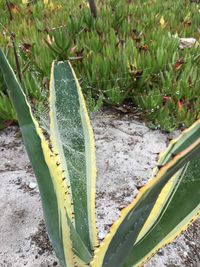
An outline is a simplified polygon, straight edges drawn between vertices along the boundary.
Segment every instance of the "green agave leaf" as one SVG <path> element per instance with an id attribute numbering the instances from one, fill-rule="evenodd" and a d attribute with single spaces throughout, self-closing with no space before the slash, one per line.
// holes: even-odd
<path id="1" fill-rule="evenodd" d="M 199 173 L 200 155 L 197 158 L 190 161 L 185 170 L 182 174 L 181 181 L 164 208 L 164 212 L 160 214 L 152 227 L 146 235 L 137 243 L 133 247 L 123 267 L 141 266 L 160 248 L 165 245 L 171 242 L 175 238 L 184 230 L 185 230 L 192 221 L 200 215 L 200 172 Z"/>
<path id="2" fill-rule="evenodd" d="M 172 196 L 178 189 L 182 179 L 183 179 L 185 173 L 185 171 L 187 175 L 187 164 L 185 165 L 183 169 L 179 170 L 168 183 L 163 190 L 159 197 L 142 230 L 141 230 L 136 242 L 138 242 L 149 230 L 156 221 L 159 215 L 164 213 L 164 207 L 166 208 L 169 204 Z M 192 142 L 194 142 L 199 138 L 200 134 L 200 120 L 198 120 L 189 128 L 182 132 L 182 134 L 177 138 L 171 141 L 167 149 L 162 153 L 159 156 L 158 164 L 159 168 L 155 168 L 154 171 L 154 176 L 159 170 L 160 166 L 167 163 L 171 158 L 172 160 L 173 156 L 182 151 L 186 148 L 186 146 Z"/>
<path id="3" fill-rule="evenodd" d="M 76 230 L 67 213 L 66 212 L 67 222 L 69 224 L 70 228 L 71 237 L 73 245 L 73 249 L 75 253 L 78 257 L 81 260 L 88 265 L 92 258 L 92 256 L 83 242 Z"/>
<path id="4" fill-rule="evenodd" d="M 79 237 L 91 253 L 98 243 L 96 230 L 95 201 L 95 191 L 96 171 L 95 152 L 93 132 L 90 123 L 84 99 L 77 79 L 69 62 L 54 62 L 52 66 L 50 89 L 50 136 L 54 151 L 58 156 L 58 160 L 61 164 L 66 178 L 65 182 L 71 193 L 71 200 L 73 203 L 73 214 L 74 218 L 73 223 Z"/>
<path id="5" fill-rule="evenodd" d="M 166 195 L 166 187 L 159 197 L 149 217 L 140 233 L 134 246 L 131 252 L 128 260 L 124 266 L 139 266 L 144 264 L 158 249 L 172 241 L 177 236 L 190 225 L 189 224 L 199 215 L 200 207 L 199 201 L 200 197 L 199 187 L 200 183 L 200 175 L 198 169 L 200 162 L 200 157 L 193 159 L 174 175 L 171 182 L 171 186 Z M 183 132 L 180 137 L 172 141 L 166 151 L 160 155 L 158 165 L 166 164 L 173 156 L 177 151 L 183 151 L 187 143 L 196 141 L 200 135 L 200 119 L 188 129 Z"/>
<path id="6" fill-rule="evenodd" d="M 187 168 L 187 163 L 183 168 L 178 171 L 167 183 L 162 190 L 157 199 L 153 208 L 139 234 L 135 243 L 136 244 L 146 235 L 148 231 L 153 228 L 158 219 L 165 211 L 172 197 L 178 188 L 179 185 L 182 179 Z"/>
<path id="7" fill-rule="evenodd" d="M 60 197 L 55 186 L 55 179 L 54 175 L 58 175 L 61 179 L 61 171 L 58 170 L 55 160 L 42 133 L 42 132 L 32 114 L 30 106 L 27 101 L 24 93 L 12 69 L 2 51 L 0 49 L 0 68 L 3 74 L 8 90 L 10 96 L 17 114 L 18 119 L 24 142 L 30 160 L 36 175 L 41 197 L 45 221 L 48 232 L 57 256 L 60 261 L 61 266 L 69 267 L 73 266 L 73 255 L 70 237 L 70 233 L 66 223 L 65 233 L 61 228 L 61 224 L 59 200 Z"/>
<path id="8" fill-rule="evenodd" d="M 200 154 L 200 137 L 199 139 L 175 157 L 159 171 L 156 177 L 141 190 L 137 197 L 128 207 L 124 209 L 119 219 L 111 228 L 110 232 L 105 239 L 105 241 L 101 244 L 100 248 L 96 250 L 94 259 L 91 266 L 96 267 L 110 267 L 114 266 L 119 267 L 124 266 L 122 267 L 128 266 L 130 256 L 134 255 L 133 247 L 142 228 L 152 210 L 159 196 L 163 189 L 176 172 L 180 169 L 195 156 Z"/>
<path id="9" fill-rule="evenodd" d="M 192 126 L 182 132 L 182 134 L 177 138 L 171 141 L 168 147 L 164 153 L 161 153 L 159 156 L 158 165 L 162 166 L 161 165 L 166 163 L 173 158 L 173 156 L 179 153 L 185 149 L 192 143 L 194 142 L 199 138 L 200 134 L 200 120 L 197 120 Z"/>

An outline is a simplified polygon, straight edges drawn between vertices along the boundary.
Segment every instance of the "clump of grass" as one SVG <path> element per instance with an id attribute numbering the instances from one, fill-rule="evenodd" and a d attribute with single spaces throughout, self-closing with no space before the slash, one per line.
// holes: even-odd
<path id="1" fill-rule="evenodd" d="M 143 117 L 148 120 L 151 127 L 158 128 L 168 131 L 181 127 L 188 127 L 200 115 L 200 94 L 199 89 L 200 75 L 200 46 L 196 46 L 182 50 L 179 49 L 179 37 L 192 37 L 199 40 L 199 8 L 197 4 L 181 0 L 176 1 L 146 0 L 142 1 L 98 0 L 98 15 L 96 19 L 91 15 L 88 5 L 88 1 L 68 1 L 67 6 L 64 0 L 52 0 L 47 6 L 40 0 L 32 1 L 28 4 L 23 4 L 18 0 L 15 5 L 10 5 L 13 19 L 10 20 L 5 4 L 1 3 L 2 16 L 1 20 L 0 43 L 7 51 L 13 67 L 17 70 L 11 39 L 11 32 L 15 35 L 14 40 L 18 55 L 23 84 L 34 105 L 45 103 L 46 95 L 48 95 L 48 83 L 50 71 L 49 67 L 51 62 L 55 58 L 61 60 L 70 59 L 77 73 L 91 110 L 96 110 L 104 104 L 118 106 L 127 103 L 139 107 L 143 112 Z"/>

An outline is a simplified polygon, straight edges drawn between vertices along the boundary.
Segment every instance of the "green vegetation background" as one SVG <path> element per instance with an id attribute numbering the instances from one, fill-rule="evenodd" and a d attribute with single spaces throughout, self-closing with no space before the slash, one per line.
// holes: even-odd
<path id="1" fill-rule="evenodd" d="M 191 48 L 179 49 L 179 37 L 192 37 L 200 41 L 200 4 L 192 3 L 188 0 L 170 0 L 166 1 L 158 0 L 97 0 L 98 16 L 95 20 L 91 15 L 87 1 L 73 0 L 53 0 L 48 4 L 44 4 L 42 0 L 32 0 L 27 4 L 23 4 L 21 0 L 10 0 L 6 6 L 6 1 L 0 1 L 0 45 L 8 57 L 25 90 L 28 95 L 33 107 L 41 112 L 47 107 L 50 67 L 53 59 L 62 60 L 70 59 L 79 79 L 90 110 L 95 111 L 105 105 L 118 106 L 125 105 L 139 108 L 142 117 L 148 121 L 149 126 L 167 131 L 182 127 L 189 127 L 200 115 L 200 47 L 197 43 Z M 6 88 L 0 75 L 0 123 L 1 127 L 16 120 L 16 116 L 6 92 Z"/>

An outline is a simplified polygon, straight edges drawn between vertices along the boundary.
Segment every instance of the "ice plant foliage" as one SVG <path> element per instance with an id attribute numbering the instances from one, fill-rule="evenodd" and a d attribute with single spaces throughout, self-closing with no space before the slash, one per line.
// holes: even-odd
<path id="1" fill-rule="evenodd" d="M 63 60 L 73 60 L 76 73 L 81 80 L 82 90 L 86 98 L 88 110 L 97 111 L 104 105 L 116 106 L 120 108 L 124 104 L 123 112 L 128 112 L 132 104 L 140 109 L 140 114 L 147 121 L 149 128 L 160 129 L 170 132 L 176 129 L 187 128 L 200 117 L 200 95 L 199 91 L 200 75 L 200 63 L 199 27 L 199 9 L 197 1 L 170 0 L 166 1 L 138 0 L 131 1 L 117 0 L 68 0 L 66 5 L 66 0 L 0 0 L 0 45 L 6 52 L 11 66 L 15 69 L 27 96 L 37 105 L 38 112 L 44 113 L 44 104 L 47 100 L 48 96 L 47 90 L 51 64 L 54 59 Z M 16 119 L 15 113 L 6 92 L 6 87 L 0 74 L 0 128 Z M 189 38 L 191 47 L 187 49 L 183 42 L 188 44 Z"/>
<path id="2" fill-rule="evenodd" d="M 180 137 L 172 141 L 166 151 L 160 155 L 157 167 L 153 170 L 154 177 L 142 189 L 130 205 L 123 209 L 118 220 L 114 223 L 101 245 L 97 238 L 95 208 L 95 187 L 96 174 L 95 153 L 93 132 L 91 126 L 85 103 L 78 80 L 69 62 L 53 62 L 51 71 L 50 92 L 49 104 L 50 108 L 50 132 L 48 140 L 44 135 L 43 131 L 34 116 L 22 88 L 2 51 L 0 49 L 0 67 L 11 99 L 17 114 L 20 127 L 25 145 L 38 182 L 47 230 L 54 249 L 62 267 L 80 267 L 84 266 L 99 267 L 130 267 L 141 266 L 161 247 L 170 242 L 186 228 L 200 213 L 200 173 L 199 169 L 200 161 L 200 119 L 193 126 L 183 132 Z"/>

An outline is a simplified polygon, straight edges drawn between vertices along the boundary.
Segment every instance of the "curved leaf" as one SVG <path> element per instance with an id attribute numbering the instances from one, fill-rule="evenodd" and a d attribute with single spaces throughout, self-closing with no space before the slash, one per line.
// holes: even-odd
<path id="1" fill-rule="evenodd" d="M 187 164 L 183 169 L 178 171 L 165 187 L 162 191 L 155 204 L 153 209 L 148 218 L 138 237 L 136 242 L 138 242 L 149 230 L 156 221 L 162 212 L 163 214 L 164 212 L 163 207 L 167 208 L 165 207 L 170 204 L 170 199 L 173 192 L 174 195 L 177 189 L 178 191 L 178 187 L 182 180 L 186 171 L 187 171 Z M 175 155 L 179 152 L 179 153 L 185 149 L 189 143 L 196 141 L 199 138 L 200 134 L 200 120 L 198 120 L 189 128 L 183 131 L 179 137 L 171 141 L 168 147 L 164 152 L 159 155 L 158 163 L 159 169 L 158 167 L 154 169 L 154 176 L 159 170 L 160 166 L 167 163 Z"/>
<path id="2" fill-rule="evenodd" d="M 97 241 L 95 207 L 95 189 L 96 173 L 95 150 L 93 132 L 90 123 L 85 103 L 78 81 L 69 62 L 54 62 L 52 66 L 50 89 L 50 132 L 53 149 L 58 155 L 59 160 L 65 173 L 66 183 L 71 192 L 71 201 L 73 201 L 74 222 L 75 228 L 82 241 L 91 253 L 96 245 L 99 243 Z"/>
<path id="3" fill-rule="evenodd" d="M 183 131 L 179 137 L 171 141 L 167 149 L 162 153 L 159 156 L 158 164 L 161 166 L 173 158 L 173 156 L 179 153 L 185 149 L 192 143 L 194 142 L 199 138 L 200 134 L 200 119 L 193 124 L 193 125 L 187 129 Z"/>
<path id="4" fill-rule="evenodd" d="M 173 190 L 169 198 L 166 197 L 162 198 L 165 192 L 162 192 L 150 215 L 141 231 L 133 248 L 129 259 L 125 265 L 126 267 L 131 266 L 138 266 L 142 265 L 161 247 L 169 243 L 183 231 L 188 227 L 188 225 L 198 217 L 200 208 L 199 201 L 200 197 L 199 186 L 200 176 L 198 171 L 198 167 L 200 163 L 200 156 L 196 159 L 192 159 L 184 168 L 173 176 L 174 181 L 180 180 L 177 184 L 172 184 Z M 200 134 L 200 119 L 191 126 L 191 127 L 187 129 L 176 139 L 171 141 L 166 151 L 159 156 L 158 165 L 166 164 L 173 156 L 178 151 L 183 151 L 183 150 L 189 142 L 193 142 L 199 138 Z M 157 168 L 154 172 L 158 172 Z"/>
<path id="5" fill-rule="evenodd" d="M 56 167 L 56 162 L 52 154 L 37 122 L 34 118 L 29 104 L 28 103 L 25 95 L 12 69 L 2 51 L 0 49 L 0 67 L 7 85 L 8 91 L 16 111 L 20 127 L 27 152 L 35 173 L 37 180 L 40 192 L 46 226 L 54 248 L 61 265 L 69 267 L 73 266 L 73 254 L 69 228 L 66 223 L 65 231 L 61 231 L 60 208 L 60 196 L 55 187 L 55 180 L 59 179 L 62 180 L 61 172 L 63 171 Z M 70 205 L 66 198 L 66 207 Z M 61 194 L 63 197 L 63 190 Z M 61 188 L 62 184 L 60 184 Z"/>
<path id="6" fill-rule="evenodd" d="M 163 246 L 171 242 L 183 231 L 200 215 L 200 175 L 199 171 L 200 157 L 199 155 L 197 158 L 190 161 L 185 172 L 184 173 L 180 183 L 179 183 L 178 187 L 167 205 L 164 212 L 159 216 L 153 226 L 145 236 L 138 243 L 134 245 L 123 267 L 141 266 L 151 257 L 155 254 L 155 252 Z"/>
<path id="7" fill-rule="evenodd" d="M 142 189 L 135 200 L 126 208 L 122 212 L 121 216 L 117 222 L 111 227 L 110 233 L 106 236 L 105 241 L 101 244 L 100 248 L 96 250 L 94 260 L 92 263 L 92 267 L 110 267 L 114 266 L 118 267 L 125 266 L 124 264 L 129 260 L 130 254 L 132 252 L 132 248 L 137 239 L 138 235 L 155 204 L 157 200 L 159 195 L 167 183 L 179 169 L 183 167 L 191 158 L 200 153 L 200 137 L 196 142 L 180 153 L 162 168 L 160 170 L 155 178 Z"/>

